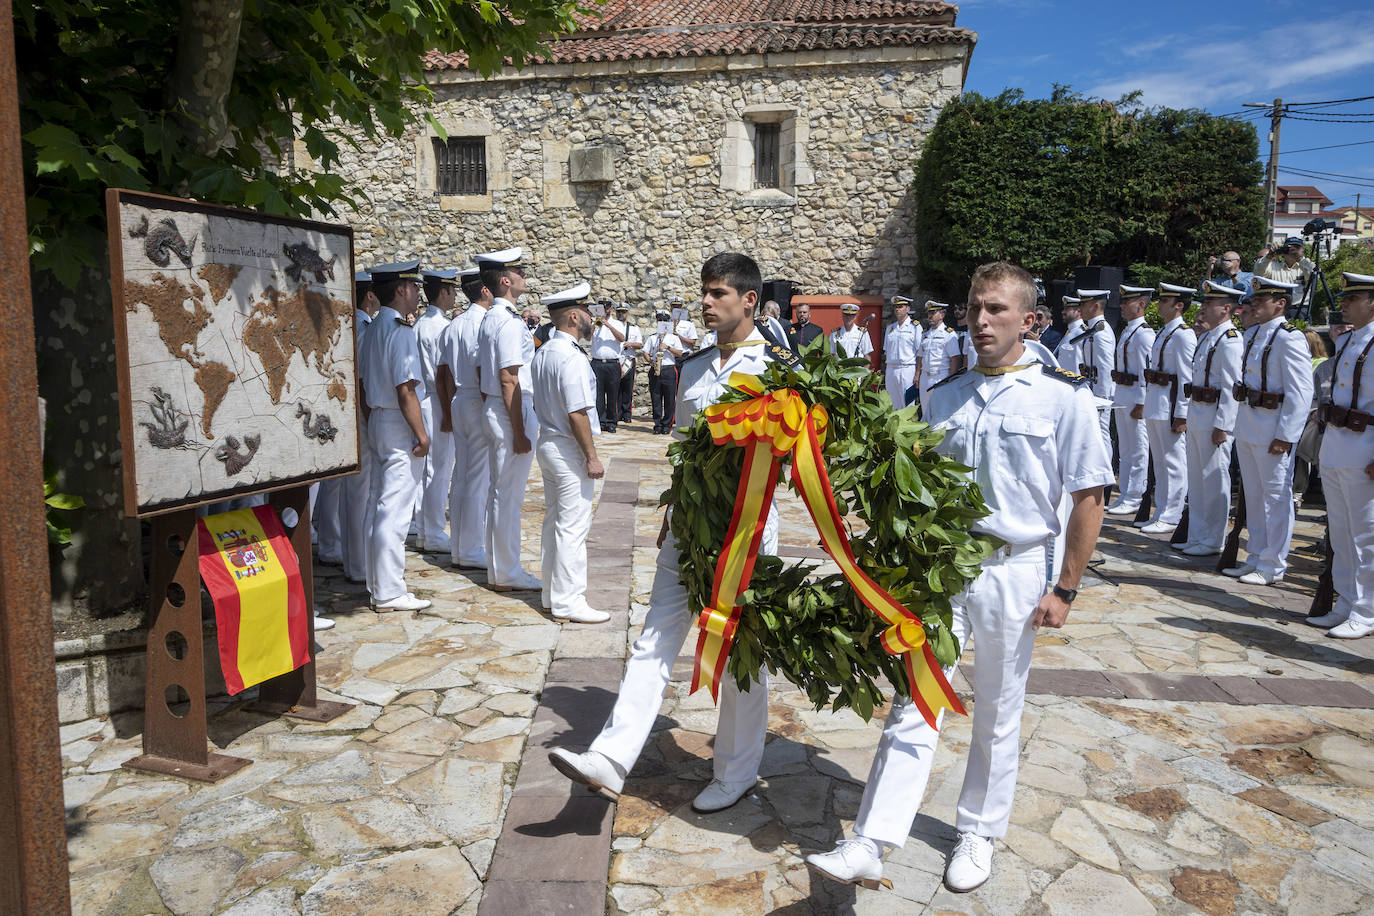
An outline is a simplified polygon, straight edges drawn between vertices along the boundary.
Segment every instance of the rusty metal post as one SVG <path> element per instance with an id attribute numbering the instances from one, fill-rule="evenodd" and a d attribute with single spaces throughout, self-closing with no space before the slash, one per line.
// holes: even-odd
<path id="1" fill-rule="evenodd" d="M 318 699 L 316 685 L 314 626 L 314 601 L 310 503 L 308 485 L 274 492 L 269 497 L 269 503 L 281 517 L 290 509 L 295 513 L 296 523 L 290 527 L 282 517 L 282 526 L 289 532 L 290 541 L 298 559 L 302 586 L 309 623 L 309 640 L 311 660 L 301 667 L 265 682 L 259 687 L 259 699 L 247 707 L 254 711 L 321 723 L 330 721 L 353 708 L 353 704 Z"/>
<path id="2" fill-rule="evenodd" d="M 36 445 L 0 450 L 0 612 L 0 855 L 7 864 L 0 871 L 0 913 L 67 914 L 70 905 L 46 532 L 43 507 L 41 454 Z M 0 15 L 0 233 L 0 269 L 9 281 L 0 285 L 0 373 L 0 428 L 8 430 L 12 443 L 40 442 L 37 378 L 20 140 L 12 11 L 8 4 Z"/>

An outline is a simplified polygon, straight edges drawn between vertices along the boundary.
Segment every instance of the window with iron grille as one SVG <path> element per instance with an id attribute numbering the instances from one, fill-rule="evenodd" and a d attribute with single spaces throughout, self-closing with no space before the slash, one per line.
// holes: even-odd
<path id="1" fill-rule="evenodd" d="M 450 138 L 444 140 L 433 138 L 433 145 L 436 170 L 436 189 L 441 195 L 481 195 L 487 193 L 486 147 L 485 138 Z"/>
<path id="2" fill-rule="evenodd" d="M 754 144 L 755 178 L 754 184 L 756 188 L 780 188 L 780 133 L 781 125 L 776 123 L 755 123 L 754 128 Z"/>

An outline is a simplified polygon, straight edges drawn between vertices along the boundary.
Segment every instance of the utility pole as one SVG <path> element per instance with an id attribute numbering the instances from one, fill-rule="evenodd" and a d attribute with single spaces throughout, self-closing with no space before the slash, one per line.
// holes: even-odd
<path id="1" fill-rule="evenodd" d="M 1253 108 L 1271 108 L 1270 153 L 1266 178 L 1266 203 L 1265 214 L 1267 230 L 1271 241 L 1273 239 L 1277 200 L 1277 184 L 1281 121 L 1287 112 L 1280 98 L 1276 98 L 1271 106 L 1264 103 L 1244 103 L 1244 107 Z"/>

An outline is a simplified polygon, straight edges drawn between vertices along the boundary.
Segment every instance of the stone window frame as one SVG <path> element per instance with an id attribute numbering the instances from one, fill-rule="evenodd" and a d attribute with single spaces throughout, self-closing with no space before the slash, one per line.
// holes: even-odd
<path id="1" fill-rule="evenodd" d="M 719 185 L 722 190 L 736 192 L 740 195 L 738 202 L 745 206 L 795 206 L 797 188 L 814 182 L 814 175 L 805 156 L 809 129 L 807 119 L 797 105 L 768 103 L 745 106 L 738 117 L 727 121 L 720 151 L 721 175 Z M 779 188 L 756 188 L 754 155 L 757 124 L 777 124 L 779 128 Z"/>
<path id="2" fill-rule="evenodd" d="M 502 146 L 491 122 L 481 118 L 439 118 L 438 122 L 450 138 L 482 138 L 485 142 L 487 173 L 487 190 L 485 194 L 468 194 L 458 195 L 440 194 L 437 187 L 436 163 L 433 148 L 433 141 L 440 138 L 440 133 L 433 124 L 426 122 L 423 130 L 415 137 L 414 152 L 416 190 L 418 194 L 434 196 L 441 210 L 465 212 L 491 212 L 493 208 L 493 191 L 510 190 L 511 177 L 506 165 Z"/>

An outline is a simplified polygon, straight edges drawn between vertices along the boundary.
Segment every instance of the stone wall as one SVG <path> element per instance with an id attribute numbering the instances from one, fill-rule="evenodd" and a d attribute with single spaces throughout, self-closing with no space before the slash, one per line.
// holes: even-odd
<path id="1" fill-rule="evenodd" d="M 544 295 L 586 277 L 599 294 L 632 302 L 634 320 L 646 326 L 653 306 L 674 295 L 695 298 L 701 261 L 722 250 L 743 250 L 759 260 L 765 276 L 792 279 L 805 293 L 856 292 L 888 295 L 913 288 L 915 261 L 911 188 L 914 160 L 943 105 L 961 92 L 969 46 L 937 44 L 917 47 L 597 64 L 546 65 L 483 80 L 465 71 L 437 72 L 431 114 L 452 137 L 483 138 L 487 149 L 488 194 L 446 196 L 436 192 L 432 125 L 344 159 L 351 177 L 371 184 L 370 205 L 353 218 L 358 265 L 418 256 L 433 265 L 466 265 L 471 253 L 515 244 L 527 248 L 531 294 Z M 753 135 L 759 124 L 779 125 L 781 187 L 753 189 Z"/>

